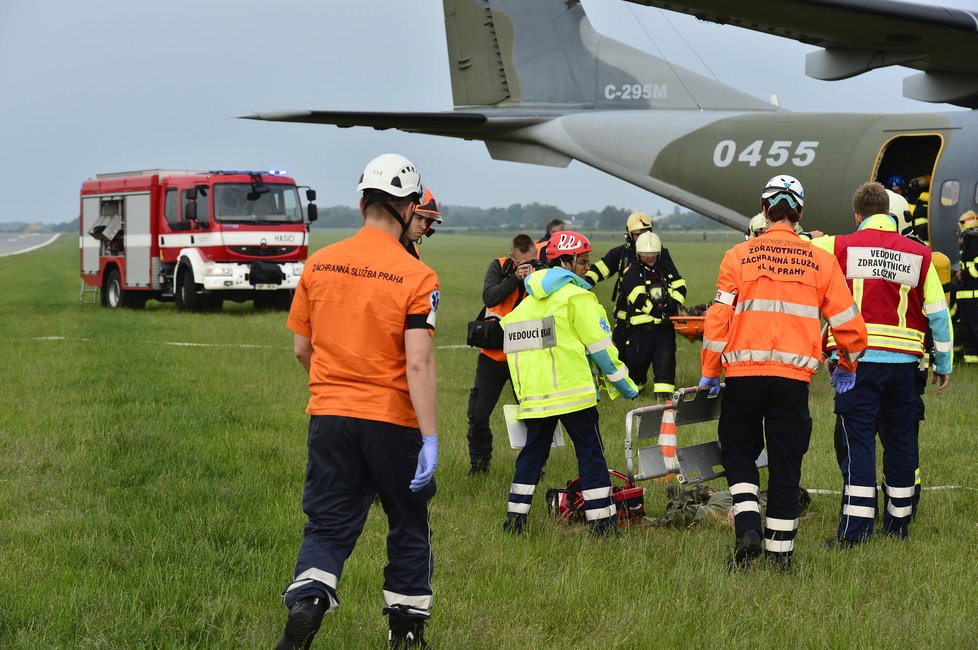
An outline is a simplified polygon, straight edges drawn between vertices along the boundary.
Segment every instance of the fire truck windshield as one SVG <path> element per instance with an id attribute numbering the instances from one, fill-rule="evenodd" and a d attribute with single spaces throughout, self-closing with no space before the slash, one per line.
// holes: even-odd
<path id="1" fill-rule="evenodd" d="M 269 183 L 261 185 L 260 191 L 254 191 L 250 183 L 216 183 L 213 187 L 214 215 L 217 222 L 264 225 L 282 223 L 302 223 L 302 212 L 297 190 L 294 185 Z"/>

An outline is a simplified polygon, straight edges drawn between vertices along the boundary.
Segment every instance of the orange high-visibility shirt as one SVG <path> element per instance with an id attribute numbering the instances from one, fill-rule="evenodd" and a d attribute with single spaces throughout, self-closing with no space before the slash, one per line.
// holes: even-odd
<path id="1" fill-rule="evenodd" d="M 779 376 L 808 382 L 821 364 L 820 315 L 831 325 L 842 350 L 840 363 L 844 369 L 855 369 L 856 361 L 867 345 L 866 326 L 853 299 L 838 263 L 833 255 L 799 238 L 788 222 L 775 222 L 760 236 L 737 245 L 727 251 L 721 264 L 716 301 L 707 312 L 701 357 L 703 377 L 716 377 L 724 369 L 727 377 L 748 376 Z"/>
<path id="2" fill-rule="evenodd" d="M 310 397 L 306 412 L 312 415 L 338 415 L 386 422 L 416 428 L 418 423 L 408 390 L 404 330 L 414 328 L 428 328 L 433 333 L 439 297 L 438 278 L 429 267 L 409 254 L 395 238 L 377 228 L 365 227 L 352 237 L 319 250 L 306 261 L 288 318 L 288 328 L 311 339 L 312 351 L 309 383 Z"/>

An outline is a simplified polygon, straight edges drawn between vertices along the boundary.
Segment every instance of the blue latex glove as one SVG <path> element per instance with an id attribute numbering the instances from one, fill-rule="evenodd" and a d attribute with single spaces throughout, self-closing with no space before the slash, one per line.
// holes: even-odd
<path id="1" fill-rule="evenodd" d="M 838 365 L 833 371 L 830 378 L 830 383 L 835 389 L 837 394 L 845 393 L 850 390 L 854 386 L 856 379 L 856 372 L 845 370 Z"/>
<path id="2" fill-rule="evenodd" d="M 416 492 L 422 489 L 432 480 L 437 466 L 438 446 L 438 435 L 422 435 L 422 446 L 418 458 L 418 465 L 413 479 L 409 485 L 411 490 Z"/>
<path id="3" fill-rule="evenodd" d="M 702 376 L 699 382 L 698 386 L 703 387 L 709 387 L 709 395 L 713 396 L 719 394 L 720 390 L 720 382 L 719 377 L 714 377 L 710 378 Z"/>

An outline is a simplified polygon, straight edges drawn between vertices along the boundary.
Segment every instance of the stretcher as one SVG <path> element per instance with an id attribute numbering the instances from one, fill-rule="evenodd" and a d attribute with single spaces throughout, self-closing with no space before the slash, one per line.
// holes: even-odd
<path id="1" fill-rule="evenodd" d="M 705 316 L 672 316 L 670 318 L 677 333 L 692 342 L 698 341 L 703 339 L 705 324 Z"/>
<path id="2" fill-rule="evenodd" d="M 626 414 L 625 437 L 626 474 L 635 481 L 664 477 L 674 474 L 680 484 L 694 484 L 724 476 L 719 442 L 715 440 L 683 447 L 678 446 L 679 428 L 683 426 L 718 420 L 723 386 L 721 383 L 721 393 L 711 397 L 706 387 L 681 388 L 675 392 L 671 401 L 665 404 L 636 408 Z M 675 431 L 676 445 L 657 444 L 639 447 L 636 442 L 667 434 L 663 430 Z M 755 463 L 759 468 L 767 466 L 766 449 L 762 451 Z M 636 456 L 638 461 L 638 472 L 634 471 Z"/>

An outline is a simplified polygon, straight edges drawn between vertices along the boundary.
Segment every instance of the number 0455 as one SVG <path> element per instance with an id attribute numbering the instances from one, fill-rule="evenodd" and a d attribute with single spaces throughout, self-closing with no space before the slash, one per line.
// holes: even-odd
<path id="1" fill-rule="evenodd" d="M 767 165 L 773 167 L 781 166 L 790 161 L 793 165 L 801 167 L 811 164 L 814 160 L 818 141 L 799 141 L 796 146 L 793 141 L 776 140 L 771 142 L 769 146 L 762 140 L 756 140 L 740 149 L 734 140 L 722 140 L 716 145 L 713 156 L 714 165 L 718 167 L 728 167 L 734 162 L 745 163 L 753 168 L 763 161 Z"/>

